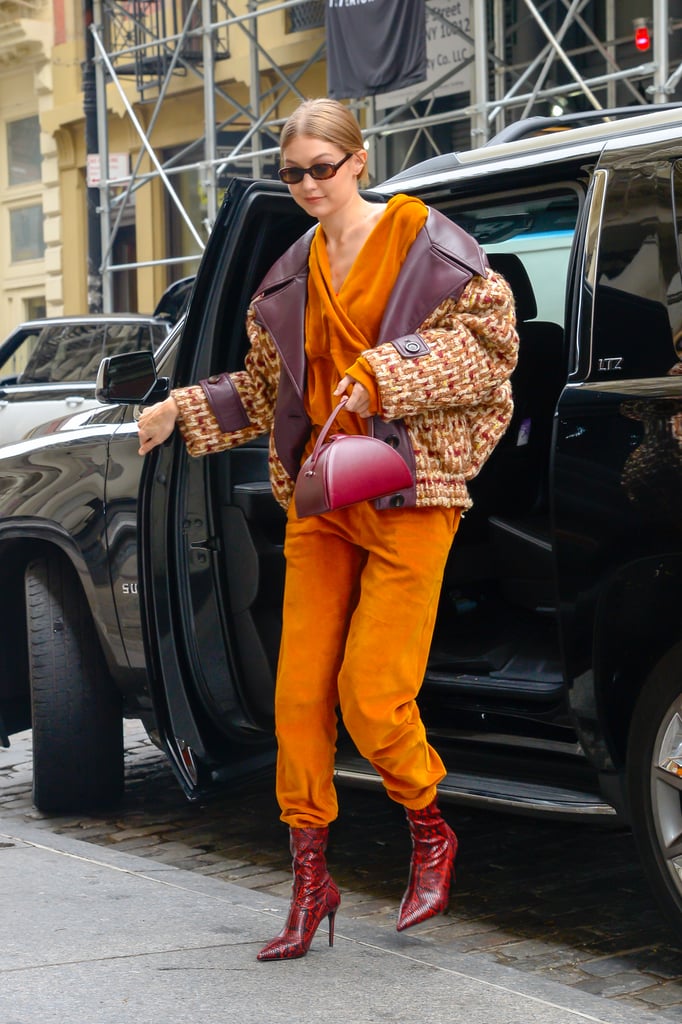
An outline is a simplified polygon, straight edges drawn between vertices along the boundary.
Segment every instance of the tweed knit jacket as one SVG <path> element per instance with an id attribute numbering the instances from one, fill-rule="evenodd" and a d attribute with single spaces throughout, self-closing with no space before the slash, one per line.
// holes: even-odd
<path id="1" fill-rule="evenodd" d="M 363 353 L 376 379 L 382 414 L 373 421 L 374 436 L 390 436 L 413 471 L 414 487 L 403 499 L 407 505 L 469 508 L 472 503 L 465 483 L 477 474 L 507 428 L 513 410 L 509 378 L 516 364 L 518 342 L 512 293 L 504 279 L 488 267 L 486 258 L 473 239 L 437 211 L 432 210 L 413 244 L 393 289 L 377 344 Z M 311 231 L 286 252 L 266 276 L 249 308 L 246 325 L 250 346 L 243 371 L 215 376 L 196 385 L 172 391 L 180 411 L 178 424 L 190 454 L 199 456 L 233 447 L 270 432 L 270 478 L 275 498 L 287 509 L 292 496 L 296 473 L 312 428 L 303 408 L 305 369 L 303 325 L 307 287 L 307 257 L 312 236 Z"/>

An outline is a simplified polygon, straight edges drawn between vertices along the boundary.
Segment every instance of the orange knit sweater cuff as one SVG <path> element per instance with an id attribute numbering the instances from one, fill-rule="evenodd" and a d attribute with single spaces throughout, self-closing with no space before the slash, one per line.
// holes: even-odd
<path id="1" fill-rule="evenodd" d="M 381 404 L 378 386 L 373 372 L 368 362 L 363 356 L 359 356 L 346 373 L 356 381 L 364 386 L 368 392 L 370 397 L 370 413 L 373 415 L 381 415 Z"/>

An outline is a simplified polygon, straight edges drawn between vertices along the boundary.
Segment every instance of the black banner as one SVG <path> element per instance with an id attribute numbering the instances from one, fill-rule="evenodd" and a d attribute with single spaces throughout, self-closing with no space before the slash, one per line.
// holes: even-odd
<path id="1" fill-rule="evenodd" d="M 426 79 L 426 11 L 425 0 L 327 0 L 326 21 L 328 95 L 335 99 L 363 97 L 410 86 Z"/>

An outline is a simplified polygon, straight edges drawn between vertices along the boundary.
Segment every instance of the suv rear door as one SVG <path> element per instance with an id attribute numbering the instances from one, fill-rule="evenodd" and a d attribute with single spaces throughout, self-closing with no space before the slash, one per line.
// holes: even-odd
<path id="1" fill-rule="evenodd" d="M 612 141 L 605 148 L 594 173 L 571 310 L 572 370 L 558 407 L 552 489 L 563 642 L 574 711 L 580 716 L 582 736 L 594 735 L 596 718 L 618 707 L 624 721 L 637 678 L 646 674 L 643 661 L 660 646 L 651 639 L 658 633 L 674 638 L 679 631 L 677 601 L 672 597 L 680 579 L 671 572 L 672 558 L 680 559 L 679 515 L 682 448 L 673 433 L 682 421 L 682 383 L 679 342 L 682 325 L 680 238 L 682 210 L 681 143 L 649 138 L 638 143 L 630 137 Z M 623 738 L 613 738 L 611 756 L 623 758 Z M 601 709 L 594 704 L 592 685 L 596 686 Z M 583 687 L 588 678 L 594 668 L 596 680 Z"/>

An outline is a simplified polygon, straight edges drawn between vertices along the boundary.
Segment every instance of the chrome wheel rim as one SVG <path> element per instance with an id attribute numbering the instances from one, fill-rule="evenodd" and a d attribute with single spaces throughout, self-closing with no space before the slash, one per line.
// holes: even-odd
<path id="1" fill-rule="evenodd" d="M 653 746 L 651 789 L 652 811 L 660 852 L 671 880 L 678 892 L 682 896 L 682 694 L 671 705 L 663 717 Z"/>

